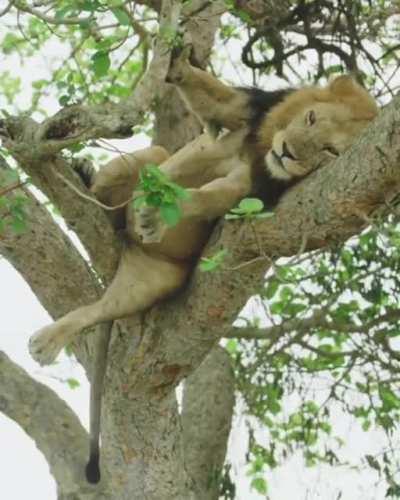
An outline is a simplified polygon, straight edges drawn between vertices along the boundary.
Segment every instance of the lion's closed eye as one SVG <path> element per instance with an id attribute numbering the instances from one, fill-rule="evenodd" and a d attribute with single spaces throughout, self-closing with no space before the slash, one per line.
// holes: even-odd
<path id="1" fill-rule="evenodd" d="M 322 150 L 323 151 L 329 154 L 330 156 L 335 158 L 339 156 L 340 153 L 336 147 L 331 145 L 325 145 Z"/>
<path id="2" fill-rule="evenodd" d="M 316 122 L 316 115 L 314 110 L 310 110 L 306 113 L 305 122 L 307 126 L 311 126 L 315 124 Z"/>

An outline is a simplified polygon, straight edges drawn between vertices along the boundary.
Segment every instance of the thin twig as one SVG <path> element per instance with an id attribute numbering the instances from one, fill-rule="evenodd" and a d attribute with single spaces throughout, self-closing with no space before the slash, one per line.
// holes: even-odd
<path id="1" fill-rule="evenodd" d="M 104 209 L 105 210 L 112 211 L 117 209 L 122 208 L 129 204 L 134 198 L 133 196 L 124 202 L 120 204 L 113 206 L 109 206 L 86 194 L 81 191 L 73 184 L 60 173 L 56 171 L 55 175 L 60 178 L 63 182 L 79 196 Z"/>
<path id="2" fill-rule="evenodd" d="M 0 197 L 18 188 L 22 187 L 27 184 L 27 181 L 23 182 L 21 181 L 19 181 L 15 183 L 8 186 L 4 188 L 0 189 Z"/>

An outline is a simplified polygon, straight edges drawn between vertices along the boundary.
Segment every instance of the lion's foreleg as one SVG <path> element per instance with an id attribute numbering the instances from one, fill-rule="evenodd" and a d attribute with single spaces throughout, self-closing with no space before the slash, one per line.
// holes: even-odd
<path id="1" fill-rule="evenodd" d="M 244 197 L 251 191 L 251 180 L 250 169 L 247 163 L 236 156 L 223 161 L 220 167 L 228 168 L 228 173 L 225 177 L 220 177 L 204 185 L 198 189 L 189 189 L 188 191 L 190 198 L 182 204 L 183 217 L 212 218 L 222 216 L 232 208 Z"/>
<path id="2" fill-rule="evenodd" d="M 192 141 L 162 163 L 160 167 L 163 172 L 167 174 L 170 179 L 176 182 L 193 187 L 201 186 L 212 179 L 221 176 L 217 166 L 227 158 L 237 154 L 240 149 L 247 134 L 247 129 L 243 129 L 234 132 L 230 132 L 220 139 L 216 140 L 212 140 L 206 133 Z"/>
<path id="3" fill-rule="evenodd" d="M 210 74 L 198 68 L 191 66 L 187 58 L 188 55 L 184 50 L 181 55 L 172 59 L 167 77 L 167 81 L 175 85 L 189 108 L 194 112 L 205 125 L 208 125 L 226 128 L 230 130 L 234 130 L 244 126 L 250 117 L 250 110 L 247 94 L 239 89 L 225 84 Z"/>

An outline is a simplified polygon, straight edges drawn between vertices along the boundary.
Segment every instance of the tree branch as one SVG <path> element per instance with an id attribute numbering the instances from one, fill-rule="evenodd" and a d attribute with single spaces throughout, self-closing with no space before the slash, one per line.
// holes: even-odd
<path id="1" fill-rule="evenodd" d="M 191 477 L 195 482 L 198 500 L 218 500 L 220 476 L 224 463 L 231 424 L 235 399 L 234 395 L 235 383 L 234 376 L 228 353 L 218 345 L 208 355 L 197 369 L 189 376 L 184 385 L 183 404 L 181 416 L 183 429 L 183 437 L 186 466 Z"/>
<path id="2" fill-rule="evenodd" d="M 29 6 L 26 1 L 23 2 L 19 1 L 15 1 L 14 5 L 17 9 L 21 11 L 32 15 L 45 22 L 49 24 L 60 25 L 79 25 L 87 23 L 94 19 L 92 15 L 90 15 L 84 18 L 76 17 L 66 17 L 58 18 L 47 15 L 39 10 Z"/>
<path id="3" fill-rule="evenodd" d="M 159 31 L 153 57 L 148 69 L 141 81 L 136 86 L 133 94 L 128 99 L 117 104 L 111 103 L 104 103 L 92 106 L 80 105 L 68 106 L 46 120 L 35 129 L 33 136 L 36 154 L 47 157 L 73 144 L 96 138 L 123 138 L 130 137 L 134 126 L 141 123 L 154 102 L 156 102 L 165 79 L 169 64 L 171 46 L 170 35 L 178 32 L 178 23 L 181 10 L 181 2 L 170 0 L 165 0 L 160 14 Z"/>
<path id="4" fill-rule="evenodd" d="M 77 491 L 84 486 L 84 478 L 82 472 L 87 455 L 87 433 L 77 417 L 63 400 L 47 387 L 31 378 L 25 371 L 10 360 L 4 352 L 0 351 L 0 411 L 20 425 L 23 429 L 34 441 L 49 463 L 51 471 L 59 485 L 71 491 Z"/>
<path id="5" fill-rule="evenodd" d="M 23 195 L 27 197 L 26 222 L 27 228 L 20 234 L 15 233 L 11 228 L 6 227 L 0 236 L 0 252 L 22 276 L 30 286 L 40 302 L 53 318 L 59 317 L 80 305 L 96 300 L 101 292 L 101 287 L 85 261 L 58 225 L 54 221 L 48 212 L 34 197 L 28 190 L 17 189 L 9 192 L 4 196 L 10 197 Z M 80 349 L 75 351 L 82 362 L 88 367 L 87 357 L 88 353 L 86 341 L 88 337 L 81 336 L 79 340 Z M 6 169 L 5 165 L 0 162 L 0 169 Z"/>

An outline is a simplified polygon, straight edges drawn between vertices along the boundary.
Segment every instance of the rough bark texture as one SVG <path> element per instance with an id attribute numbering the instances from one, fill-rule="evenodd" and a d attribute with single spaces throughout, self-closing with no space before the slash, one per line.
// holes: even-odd
<path id="1" fill-rule="evenodd" d="M 154 143 L 165 147 L 171 154 L 193 139 L 201 132 L 201 126 L 197 118 L 189 112 L 174 86 L 165 84 L 160 99 L 160 105 L 156 111 L 156 115 Z M 193 43 L 196 60 L 200 67 L 205 67 L 212 49 L 215 33 L 219 24 L 220 15 L 227 9 L 223 0 L 218 0 L 211 2 L 190 2 L 191 12 L 199 12 L 194 15 L 187 14 L 185 29 L 185 42 Z M 201 5 L 206 5 L 202 9 Z"/>
<path id="2" fill-rule="evenodd" d="M 184 452 L 188 471 L 195 483 L 195 491 L 199 500 L 218 500 L 219 484 L 220 476 L 224 462 L 233 413 L 235 381 L 229 355 L 224 349 L 217 347 L 212 350 L 201 364 L 187 380 L 184 386 L 182 416 Z"/>
<path id="3" fill-rule="evenodd" d="M 185 290 L 176 298 L 154 308 L 143 316 L 116 322 L 111 341 L 104 397 L 102 459 L 103 481 L 97 486 L 88 486 L 82 479 L 88 438 L 74 415 L 51 391 L 33 381 L 4 355 L 0 354 L 0 410 L 16 421 L 36 440 L 51 465 L 62 500 L 105 499 L 114 500 L 211 500 L 217 497 L 214 483 L 208 481 L 222 465 L 231 415 L 233 387 L 229 364 L 223 352 L 214 348 L 224 332 L 232 333 L 232 324 L 245 299 L 257 290 L 272 257 L 294 255 L 301 249 L 322 247 L 356 234 L 365 224 L 365 216 L 372 216 L 375 210 L 386 209 L 386 203 L 400 191 L 400 97 L 389 105 L 352 150 L 332 165 L 315 172 L 288 193 L 279 204 L 274 217 L 250 223 L 239 221 L 219 224 L 206 250 L 210 256 L 222 247 L 229 249 L 229 256 L 220 269 L 213 273 L 195 273 Z M 98 207 L 75 197 L 58 176 L 57 171 L 81 188 L 76 177 L 57 152 L 72 140 L 69 129 L 64 127 L 74 112 L 74 137 L 122 136 L 133 123 L 140 122 L 154 95 L 164 95 L 161 84 L 168 62 L 168 51 L 161 44 L 147 75 L 128 103 L 107 107 L 107 124 L 102 110 L 83 107 L 68 109 L 40 125 L 26 119 L 5 120 L 9 136 L 6 146 L 60 211 L 87 248 L 97 273 L 107 282 L 113 274 L 120 249 L 106 217 Z M 0 251 L 24 277 L 47 310 L 55 317 L 98 296 L 100 288 L 97 278 L 49 215 L 32 197 L 28 220 L 29 230 L 18 236 L 10 232 L 0 239 Z M 158 112 L 158 140 L 174 150 L 198 132 L 197 124 L 178 117 L 171 128 L 170 106 Z M 199 54 L 208 55 L 216 25 L 216 2 L 206 2 L 200 31 L 191 33 Z M 161 20 L 176 26 L 181 2 L 163 1 Z M 183 414 L 180 418 L 175 395 L 175 387 L 190 374 L 183 396 Z M 91 347 L 83 343 L 75 349 L 86 370 L 90 367 Z M 46 430 L 60 427 L 66 430 L 56 435 Z M 159 10 L 161 2 L 147 2 Z M 128 113 L 120 114 L 124 106 Z"/>
<path id="4" fill-rule="evenodd" d="M 58 484 L 62 484 L 63 491 L 71 495 L 87 490 L 81 464 L 85 461 L 87 446 L 87 433 L 80 423 L 78 418 L 70 409 L 66 403 L 47 387 L 35 381 L 22 369 L 13 363 L 4 353 L 0 351 L 0 411 L 19 424 L 34 441 L 44 455 L 48 462 L 52 473 Z"/>

